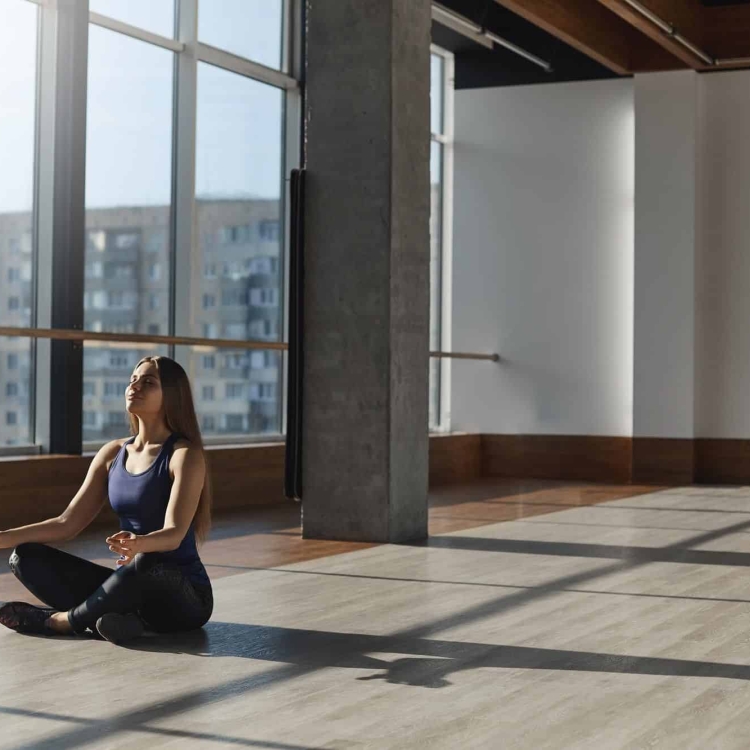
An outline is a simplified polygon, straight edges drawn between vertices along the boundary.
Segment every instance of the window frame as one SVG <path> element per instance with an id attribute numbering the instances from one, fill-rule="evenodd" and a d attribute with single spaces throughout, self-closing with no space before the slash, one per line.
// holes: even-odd
<path id="1" fill-rule="evenodd" d="M 440 300 L 438 306 L 440 324 L 439 339 L 439 347 L 441 351 L 452 351 L 451 323 L 452 319 L 453 195 L 454 149 L 454 101 L 455 61 L 454 54 L 432 43 L 430 50 L 432 55 L 437 55 L 443 58 L 442 116 L 442 133 L 431 132 L 431 142 L 437 142 L 442 146 L 441 191 L 439 286 L 440 290 Z M 439 391 L 438 424 L 428 426 L 431 434 L 449 433 L 451 429 L 451 358 L 440 358 L 438 368 L 440 376 Z"/>
<path id="2" fill-rule="evenodd" d="M 63 5 L 56 0 L 17 0 L 38 5 L 35 173 L 32 244 L 35 273 L 32 282 L 32 327 L 61 327 L 59 309 L 65 321 L 62 327 L 81 328 L 86 272 L 84 255 L 85 241 L 84 185 L 86 148 L 77 139 L 85 130 L 87 103 L 88 29 L 95 25 L 174 52 L 172 146 L 172 194 L 168 265 L 159 269 L 162 276 L 169 274 L 171 299 L 166 301 L 169 334 L 185 334 L 185 308 L 190 297 L 190 285 L 179 286 L 185 253 L 197 252 L 199 238 L 194 230 L 195 202 L 195 142 L 198 63 L 202 62 L 279 89 L 283 92 L 282 124 L 280 245 L 278 341 L 287 341 L 288 322 L 285 302 L 288 291 L 289 223 L 288 176 L 291 169 L 299 165 L 302 122 L 302 36 L 303 0 L 285 0 L 282 27 L 282 69 L 271 69 L 250 59 L 205 44 L 197 39 L 197 16 L 199 0 L 175 0 L 175 38 L 163 36 L 90 10 L 88 0 L 69 0 Z M 46 339 L 31 342 L 30 422 L 32 443 L 22 446 L 0 446 L 0 456 L 51 452 L 56 427 L 62 422 L 50 407 L 56 346 Z M 237 444 L 275 441 L 280 437 L 286 414 L 286 359 L 279 357 L 277 416 L 278 433 L 253 435 L 222 434 L 206 438 L 208 444 Z M 65 354 L 80 366 L 80 387 L 64 393 L 66 418 L 75 413 L 83 430 L 83 346 L 73 343 Z M 55 245 L 52 229 L 64 219 L 62 232 L 84 238 L 79 256 L 73 257 L 60 275 L 60 252 Z M 81 434 L 69 437 L 63 452 L 78 453 L 94 451 L 106 440 L 84 441 Z M 72 206 L 59 206 L 53 185 L 82 187 Z M 59 65 L 61 49 L 77 57 L 73 66 Z M 184 361 L 190 348 L 171 346 L 168 353 Z M 59 108 L 61 92 L 72 91 L 62 112 Z M 110 423 L 107 408 L 103 408 L 102 424 Z M 67 129 L 72 130 L 61 143 L 59 135 Z M 65 285 L 72 290 L 70 297 L 61 292 Z M 67 151 L 67 160 L 55 153 Z"/>

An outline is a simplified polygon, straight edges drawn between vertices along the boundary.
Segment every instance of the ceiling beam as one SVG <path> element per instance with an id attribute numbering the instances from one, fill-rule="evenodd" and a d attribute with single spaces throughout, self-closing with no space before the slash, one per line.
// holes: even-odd
<path id="1" fill-rule="evenodd" d="M 698 0 L 638 0 L 641 4 L 671 26 L 684 37 L 697 46 L 702 48 L 704 44 L 704 24 L 703 17 L 705 9 Z M 705 62 L 679 42 L 664 31 L 651 20 L 623 0 L 598 0 L 604 8 L 608 9 L 676 57 L 689 67 L 698 70 L 706 67 Z"/>
<path id="2" fill-rule="evenodd" d="M 614 14 L 598 0 L 495 0 L 502 6 L 525 19 L 618 74 L 622 75 L 649 70 L 669 70 L 685 66 L 673 54 L 638 31 L 627 21 Z"/>

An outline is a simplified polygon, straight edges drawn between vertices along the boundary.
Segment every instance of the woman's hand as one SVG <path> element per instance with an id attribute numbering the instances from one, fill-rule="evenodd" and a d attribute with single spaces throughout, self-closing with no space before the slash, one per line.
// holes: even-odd
<path id="1" fill-rule="evenodd" d="M 132 532 L 122 531 L 106 538 L 110 550 L 121 556 L 117 561 L 117 567 L 128 564 L 139 551 L 139 537 Z"/>

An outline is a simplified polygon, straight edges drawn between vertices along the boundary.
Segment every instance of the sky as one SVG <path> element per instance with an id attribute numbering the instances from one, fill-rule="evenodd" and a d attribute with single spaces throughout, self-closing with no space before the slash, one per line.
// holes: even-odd
<path id="1" fill-rule="evenodd" d="M 172 108 L 174 53 L 96 26 L 90 26 L 87 125 L 86 205 L 92 207 L 168 204 L 171 191 Z M 196 191 L 200 196 L 278 197 L 280 192 L 282 140 L 282 94 L 280 90 L 202 63 L 198 73 Z M 30 210 L 32 203 L 37 6 L 25 0 L 0 0 L 0 212 Z M 250 58 L 272 67 L 279 67 L 282 0 L 203 0 L 199 15 L 199 39 Z M 91 10 L 169 37 L 174 21 L 174 0 L 91 0 Z"/>

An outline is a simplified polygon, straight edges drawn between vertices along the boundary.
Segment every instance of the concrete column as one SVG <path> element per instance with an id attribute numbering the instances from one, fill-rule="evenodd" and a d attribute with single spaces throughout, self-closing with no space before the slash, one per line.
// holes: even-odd
<path id="1" fill-rule="evenodd" d="M 429 306 L 429 180 L 430 0 L 308 0 L 306 119 L 306 263 L 304 323 L 303 535 L 308 538 L 395 542 L 427 536 Z"/>

